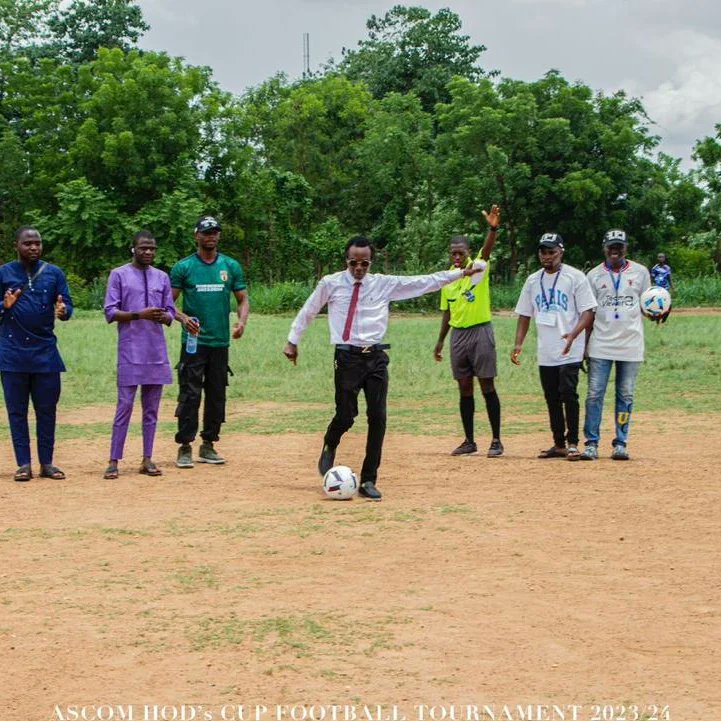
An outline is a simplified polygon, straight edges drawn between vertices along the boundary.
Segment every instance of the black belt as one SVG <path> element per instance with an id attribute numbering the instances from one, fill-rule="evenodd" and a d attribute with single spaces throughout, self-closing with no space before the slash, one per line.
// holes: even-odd
<path id="1" fill-rule="evenodd" d="M 364 354 L 389 349 L 391 344 L 377 344 L 365 346 L 358 346 L 346 344 L 338 344 L 334 346 L 338 350 L 354 353 Z"/>

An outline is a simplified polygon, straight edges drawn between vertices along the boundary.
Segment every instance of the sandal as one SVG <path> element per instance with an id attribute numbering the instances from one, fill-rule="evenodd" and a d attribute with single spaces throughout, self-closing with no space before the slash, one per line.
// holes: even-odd
<path id="1" fill-rule="evenodd" d="M 569 446 L 567 449 L 567 459 L 570 461 L 575 461 L 580 459 L 581 454 L 576 446 Z"/>
<path id="2" fill-rule="evenodd" d="M 41 466 L 40 477 L 49 478 L 56 480 L 64 480 L 66 477 L 63 471 L 57 467 L 51 464 L 45 464 Z"/>
<path id="3" fill-rule="evenodd" d="M 29 464 L 18 467 L 18 468 L 14 475 L 14 481 L 19 482 L 26 482 L 32 479 L 33 476 L 30 464 Z"/>
<path id="4" fill-rule="evenodd" d="M 109 464 L 105 471 L 104 476 L 103 474 L 103 479 L 109 480 L 113 480 L 118 479 L 119 475 L 119 471 L 117 465 Z"/>
<path id="5" fill-rule="evenodd" d="M 162 475 L 162 470 L 157 467 L 152 461 L 142 464 L 139 470 L 139 473 L 154 477 Z"/>
<path id="6" fill-rule="evenodd" d="M 567 457 L 567 449 L 559 449 L 554 446 L 546 450 L 540 452 L 537 457 L 542 459 L 555 458 L 563 458 Z"/>

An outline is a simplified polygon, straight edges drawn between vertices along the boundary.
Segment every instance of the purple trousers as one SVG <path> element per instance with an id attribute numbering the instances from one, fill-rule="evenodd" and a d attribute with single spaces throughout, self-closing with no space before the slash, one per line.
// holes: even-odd
<path id="1" fill-rule="evenodd" d="M 111 460 L 120 460 L 123 456 L 124 447 L 133 408 L 137 385 L 118 386 L 118 400 L 113 425 L 110 454 Z M 141 389 L 143 444 L 143 457 L 152 457 L 159 407 L 162 394 L 163 386 L 159 385 L 140 385 Z"/>

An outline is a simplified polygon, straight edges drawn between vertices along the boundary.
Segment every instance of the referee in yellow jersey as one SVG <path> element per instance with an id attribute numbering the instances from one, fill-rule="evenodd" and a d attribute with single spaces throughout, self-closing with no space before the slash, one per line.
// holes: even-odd
<path id="1" fill-rule="evenodd" d="M 490 212 L 482 211 L 489 228 L 486 240 L 476 259 L 485 261 L 486 268 L 481 280 L 474 287 L 472 277 L 464 277 L 444 287 L 441 292 L 440 308 L 443 312 L 439 336 L 434 351 L 435 361 L 441 361 L 444 342 L 450 328 L 454 328 L 451 337 L 451 365 L 453 376 L 458 383 L 460 396 L 460 413 L 465 436 L 464 440 L 450 455 L 476 454 L 478 449 L 474 436 L 475 401 L 474 396 L 474 378 L 478 378 L 484 399 L 492 433 L 492 439 L 487 455 L 491 457 L 501 456 L 504 451 L 500 438 L 501 408 L 494 382 L 497 372 L 497 362 L 495 340 L 491 317 L 489 259 L 496 240 L 496 236 L 500 221 L 500 207 L 493 205 Z M 473 263 L 468 238 L 464 236 L 453 236 L 450 243 L 450 257 L 454 268 L 465 268 Z"/>

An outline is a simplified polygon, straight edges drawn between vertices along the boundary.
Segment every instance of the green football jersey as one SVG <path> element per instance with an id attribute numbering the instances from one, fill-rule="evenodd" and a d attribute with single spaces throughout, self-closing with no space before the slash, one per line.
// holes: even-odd
<path id="1" fill-rule="evenodd" d="M 228 347 L 230 342 L 230 332 L 229 315 L 231 308 L 230 300 L 235 291 L 247 289 L 242 266 L 237 261 L 223 254 L 218 254 L 213 262 L 207 263 L 195 253 L 175 263 L 170 273 L 171 287 L 182 291 L 183 300 L 182 309 L 185 314 L 199 319 L 201 327 L 198 344 L 211 347 Z M 187 333 L 184 329 L 181 341 L 185 344 Z"/>

